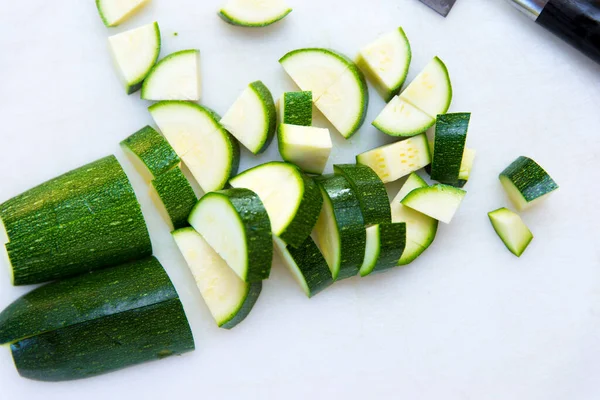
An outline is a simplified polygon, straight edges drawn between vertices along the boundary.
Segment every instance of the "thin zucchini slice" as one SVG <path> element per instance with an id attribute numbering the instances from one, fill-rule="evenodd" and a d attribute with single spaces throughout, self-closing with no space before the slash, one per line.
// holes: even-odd
<path id="1" fill-rule="evenodd" d="M 460 172 L 465 151 L 465 147 L 471 113 L 442 114 L 437 117 L 435 133 L 434 146 L 431 168 L 431 178 L 442 183 L 456 186 L 460 178 Z"/>
<path id="2" fill-rule="evenodd" d="M 524 210 L 529 208 L 540 202 L 560 187 L 558 185 L 542 167 L 533 160 L 527 157 L 521 156 L 507 167 L 501 174 L 499 178 L 506 192 L 511 200 L 518 210 Z"/>
<path id="3" fill-rule="evenodd" d="M 151 1 L 149 0 L 96 0 L 96 5 L 100 16 L 104 24 L 108 27 L 113 27 L 117 26 L 135 14 Z"/>
<path id="4" fill-rule="evenodd" d="M 470 177 L 476 155 L 476 150 L 468 148 L 465 148 L 460 168 L 459 174 L 459 178 L 457 186 L 462 188 L 466 184 Z"/>
<path id="5" fill-rule="evenodd" d="M 195 101 L 199 101 L 201 97 L 200 58 L 200 50 L 192 49 L 177 52 L 169 55 L 159 61 L 152 69 L 143 83 L 141 93 L 141 98 L 145 100 L 158 101 L 172 100 Z"/>
<path id="6" fill-rule="evenodd" d="M 370 274 L 384 271 L 397 266 L 406 246 L 406 223 L 389 223 L 385 224 L 378 224 L 367 227 L 366 234 L 366 245 L 365 258 L 360 269 L 360 276 L 364 277 Z"/>
<path id="7" fill-rule="evenodd" d="M 262 27 L 270 25 L 283 19 L 293 10 L 287 6 L 283 0 L 263 0 L 259 1 L 253 0 L 229 0 L 219 12 L 219 16 L 225 21 L 230 24 L 246 27 Z"/>
<path id="8" fill-rule="evenodd" d="M 313 108 L 313 95 L 311 91 L 307 91 L 305 92 L 285 92 L 281 97 L 278 104 L 278 115 L 279 117 L 278 121 L 280 125 L 285 124 L 303 126 L 312 126 Z"/>
<path id="9" fill-rule="evenodd" d="M 449 224 L 453 218 L 466 194 L 464 190 L 447 185 L 438 184 L 429 187 L 419 188 L 412 191 L 402 200 L 402 204 L 433 218 L 445 223 Z"/>
<path id="10" fill-rule="evenodd" d="M 163 216 L 172 229 L 179 229 L 188 226 L 188 217 L 198 200 L 194 191 L 188 180 L 182 172 L 180 168 L 177 167 L 160 175 L 152 181 L 152 193 L 159 210 L 164 210 Z"/>
<path id="11" fill-rule="evenodd" d="M 529 229 L 518 214 L 506 208 L 500 208 L 500 209 L 487 213 L 494 229 L 505 245 L 512 253 L 518 257 L 520 257 L 530 244 L 534 237 Z"/>
<path id="12" fill-rule="evenodd" d="M 435 119 L 406 101 L 396 95 L 386 106 L 376 119 L 373 121 L 372 125 L 382 132 L 390 136 L 405 137 L 414 136 L 424 132 L 435 124 Z"/>
<path id="13" fill-rule="evenodd" d="M 301 168 L 305 172 L 313 174 L 322 174 L 326 166 L 333 147 L 329 131 L 328 129 L 319 128 L 307 126 L 292 125 L 284 124 L 279 127 L 278 134 L 278 138 L 279 150 L 283 160 L 294 164 Z"/>
<path id="14" fill-rule="evenodd" d="M 435 57 L 400 95 L 400 98 L 411 104 L 426 113 L 433 118 L 440 114 L 444 114 L 449 110 L 453 95 L 452 87 L 447 67 L 440 58 Z"/>

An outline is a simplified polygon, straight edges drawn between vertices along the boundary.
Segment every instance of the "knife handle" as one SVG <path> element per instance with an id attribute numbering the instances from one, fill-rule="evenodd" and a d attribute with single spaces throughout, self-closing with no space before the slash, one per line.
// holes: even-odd
<path id="1" fill-rule="evenodd" d="M 600 0 L 550 0 L 537 19 L 536 22 L 548 29 L 586 54 L 600 64 Z"/>

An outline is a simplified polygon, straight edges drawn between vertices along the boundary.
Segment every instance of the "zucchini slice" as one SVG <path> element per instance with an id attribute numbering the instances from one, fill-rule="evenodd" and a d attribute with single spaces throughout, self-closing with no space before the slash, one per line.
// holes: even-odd
<path id="1" fill-rule="evenodd" d="M 378 224 L 367 227 L 366 232 L 366 245 L 365 258 L 360 269 L 360 276 L 364 277 L 374 272 L 381 272 L 397 266 L 406 246 L 406 223 L 389 223 L 385 224 Z"/>
<path id="2" fill-rule="evenodd" d="M 167 101 L 157 103 L 149 107 L 149 111 L 163 134 L 186 165 L 203 190 L 209 192 L 222 189 L 226 184 L 229 178 L 237 173 L 240 157 L 239 143 L 218 122 L 220 118 L 214 111 L 194 103 L 179 101 Z"/>
<path id="3" fill-rule="evenodd" d="M 460 168 L 458 182 L 456 186 L 461 188 L 465 186 L 470 177 L 476 155 L 476 150 L 469 148 L 465 148 Z"/>
<path id="4" fill-rule="evenodd" d="M 357 58 L 357 64 L 367 77 L 374 85 L 377 90 L 387 103 L 393 97 L 398 94 L 407 76 L 412 56 L 410 44 L 408 39 L 403 29 L 400 26 L 398 29 L 383 35 L 378 38 L 373 42 L 361 49 Z"/>
<path id="5" fill-rule="evenodd" d="M 170 225 L 172 229 L 179 229 L 188 226 L 188 217 L 198 200 L 194 191 L 188 180 L 182 172 L 180 168 L 177 167 L 160 175 L 152 181 L 152 188 L 151 192 L 159 209 L 164 211 L 163 216 Z"/>
<path id="6" fill-rule="evenodd" d="M 247 283 L 241 280 L 238 276 L 227 264 L 208 244 L 199 233 L 192 228 L 184 228 L 172 232 L 172 236 L 188 265 L 193 275 L 199 290 L 215 321 L 220 328 L 231 329 L 240 323 L 248 316 L 255 304 L 262 290 L 262 282 Z"/>
<path id="7" fill-rule="evenodd" d="M 270 25 L 281 20 L 287 16 L 293 10 L 285 4 L 284 0 L 263 0 L 259 1 L 253 0 L 229 0 L 219 12 L 220 17 L 229 24 L 246 27 L 262 27 Z"/>
<path id="8" fill-rule="evenodd" d="M 435 57 L 400 95 L 400 98 L 426 113 L 433 118 L 440 114 L 444 114 L 449 110 L 453 95 L 452 87 L 449 74 L 446 66 L 440 58 Z"/>
<path id="9" fill-rule="evenodd" d="M 328 287 L 333 283 L 331 272 L 326 261 L 321 252 L 310 236 L 301 245 L 296 248 L 288 245 L 279 238 L 274 237 L 275 248 L 282 260 L 309 298 L 314 296 Z"/>
<path id="10" fill-rule="evenodd" d="M 464 190 L 447 185 L 437 184 L 432 186 L 423 188 L 419 188 L 412 191 L 402 200 L 402 204 L 433 218 L 445 223 L 449 224 L 453 218 L 466 194 Z"/>
<path id="11" fill-rule="evenodd" d="M 229 183 L 235 188 L 247 188 L 258 194 L 268 212 L 271 223 L 273 234 L 279 237 L 287 243 L 295 247 L 300 246 L 310 234 L 317 221 L 323 203 L 323 199 L 320 190 L 314 181 L 299 170 L 295 165 L 281 162 L 270 162 L 250 169 L 233 178 Z"/>
<path id="12" fill-rule="evenodd" d="M 386 106 L 383 110 L 373 122 L 372 125 L 382 132 L 390 136 L 407 137 L 414 136 L 424 132 L 435 124 L 435 118 L 427 114 L 396 95 Z"/>
<path id="13" fill-rule="evenodd" d="M 416 189 L 428 187 L 427 183 L 417 174 L 413 173 L 408 178 L 391 204 L 392 216 L 392 222 L 397 223 L 402 222 L 406 223 L 406 246 L 398 265 L 405 265 L 409 264 L 422 254 L 434 241 L 439 223 L 436 219 L 430 217 L 403 205 L 401 202 L 409 193 Z"/>
<path id="14" fill-rule="evenodd" d="M 127 94 L 131 94 L 142 88 L 142 83 L 153 67 L 158 59 L 161 47 L 161 36 L 159 27 L 157 21 L 156 22 L 109 37 L 109 46 L 113 59 L 126 90 Z"/>
<path id="15" fill-rule="evenodd" d="M 438 115 L 436 123 L 434 145 L 431 167 L 431 179 L 435 180 L 442 183 L 456 186 L 460 178 L 460 172 L 465 151 L 465 147 L 470 119 L 470 113 L 455 113 L 451 114 Z"/>
<path id="16" fill-rule="evenodd" d="M 512 253 L 518 257 L 520 257 L 532 241 L 534 236 L 518 214 L 506 208 L 502 208 L 488 213 L 489 218 L 494 229 L 505 245 Z"/>
<path id="17" fill-rule="evenodd" d="M 201 198 L 189 216 L 189 223 L 224 260 L 237 275 L 245 282 L 258 282 L 269 277 L 272 262 L 273 248 L 271 232 L 271 226 L 267 212 L 259 197 L 252 190 L 238 188 L 219 191 L 210 193 Z"/>
<path id="18" fill-rule="evenodd" d="M 518 210 L 524 210 L 529 208 L 540 202 L 560 187 L 558 185 L 542 167 L 533 160 L 527 157 L 521 156 L 507 167 L 501 174 L 499 178 L 506 192 L 511 200 Z"/>
<path id="19" fill-rule="evenodd" d="M 377 148 L 358 155 L 356 158 L 357 163 L 369 166 L 373 169 L 384 183 L 387 183 L 395 181 L 430 164 L 431 160 L 429 145 L 425 134 L 421 134 L 404 140 Z"/>
<path id="20" fill-rule="evenodd" d="M 121 142 L 121 147 L 128 156 L 138 171 L 148 182 L 162 174 L 172 169 L 177 167 L 181 164 L 181 160 L 175 151 L 163 136 L 150 126 L 146 126 Z"/>
<path id="21" fill-rule="evenodd" d="M 170 100 L 199 101 L 201 97 L 200 56 L 200 50 L 192 49 L 177 52 L 169 55 L 159 61 L 152 69 L 143 83 L 141 91 L 141 98 L 145 100 L 157 101 Z"/>
<path id="22" fill-rule="evenodd" d="M 283 160 L 294 164 L 301 168 L 305 172 L 313 174 L 322 174 L 326 166 L 333 147 L 329 131 L 328 129 L 319 128 L 307 126 L 292 125 L 284 124 L 279 127 L 278 134 L 278 138 L 279 150 Z"/>
<path id="23" fill-rule="evenodd" d="M 261 81 L 256 81 L 248 85 L 243 92 L 225 114 L 220 122 L 238 141 L 254 154 L 259 154 L 263 152 L 267 149 L 273 138 L 276 130 L 277 121 L 275 104 L 270 91 Z"/>
<path id="24" fill-rule="evenodd" d="M 280 125 L 285 124 L 303 126 L 312 126 L 313 102 L 313 95 L 311 91 L 307 91 L 305 92 L 285 92 L 281 97 L 278 103 L 278 113 L 279 117 L 278 121 Z"/>
<path id="25" fill-rule="evenodd" d="M 132 16 L 144 7 L 151 0 L 96 0 L 96 5 L 100 16 L 104 24 L 108 27 L 113 27 L 117 26 Z"/>
<path id="26" fill-rule="evenodd" d="M 370 167 L 360 164 L 339 164 L 334 166 L 335 174 L 344 176 L 352 187 L 359 201 L 365 224 L 368 225 L 391 223 L 391 210 L 387 191 L 383 183 L 377 174 Z"/>
<path id="27" fill-rule="evenodd" d="M 315 228 L 316 241 L 329 266 L 334 280 L 339 280 L 355 276 L 358 272 L 364 260 L 366 241 L 366 233 L 364 221 L 359 201 L 350 184 L 342 175 L 330 175 L 316 178 L 324 199 L 323 207 Z"/>

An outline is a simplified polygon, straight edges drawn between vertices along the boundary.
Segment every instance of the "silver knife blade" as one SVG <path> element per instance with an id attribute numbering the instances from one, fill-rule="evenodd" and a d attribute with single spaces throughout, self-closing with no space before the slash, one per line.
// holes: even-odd
<path id="1" fill-rule="evenodd" d="M 457 0 L 418 0 L 420 1 L 441 15 L 445 17 L 447 16 Z"/>

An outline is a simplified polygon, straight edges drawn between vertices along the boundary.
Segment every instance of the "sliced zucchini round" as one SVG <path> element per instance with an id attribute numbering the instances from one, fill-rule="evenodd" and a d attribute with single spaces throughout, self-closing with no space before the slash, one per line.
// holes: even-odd
<path id="1" fill-rule="evenodd" d="M 278 113 L 279 117 L 278 121 L 280 125 L 286 124 L 304 126 L 312 126 L 313 100 L 313 95 L 311 91 L 307 91 L 305 92 L 285 92 L 281 97 L 278 104 Z"/>
<path id="2" fill-rule="evenodd" d="M 452 186 L 440 184 L 437 184 L 432 186 L 423 188 L 419 188 L 412 191 L 402 200 L 402 204 L 444 223 L 450 223 L 461 204 L 466 194 L 466 191 Z"/>
<path id="3" fill-rule="evenodd" d="M 122 81 L 124 83 L 127 94 L 133 93 L 142 87 L 142 83 L 152 69 L 159 57 L 161 46 L 161 36 L 159 27 L 157 21 L 150 24 L 115 35 L 109 37 L 109 46 L 111 54 Z"/>
<path id="4" fill-rule="evenodd" d="M 104 24 L 108 27 L 113 27 L 117 26 L 132 16 L 144 7 L 151 0 L 96 0 L 96 5 L 100 16 Z"/>
<path id="5" fill-rule="evenodd" d="M 430 176 L 432 179 L 445 184 L 457 186 L 458 182 L 463 158 L 465 152 L 465 148 L 471 113 L 454 113 L 448 114 L 438 115 L 436 122 L 435 135 Z"/>
<path id="6" fill-rule="evenodd" d="M 157 103 L 149 107 L 149 111 L 163 134 L 189 169 L 203 191 L 208 192 L 222 189 L 226 184 L 229 178 L 237 173 L 240 156 L 239 143 L 219 123 L 219 116 L 210 109 L 193 103 L 180 101 L 167 101 Z"/>
<path id="7" fill-rule="evenodd" d="M 163 211 L 163 216 L 170 225 L 172 230 L 182 228 L 188 226 L 187 218 L 198 200 L 191 185 L 178 166 L 160 175 L 151 182 L 152 186 L 151 192 L 154 197 L 155 203 L 159 210 Z"/>
<path id="8" fill-rule="evenodd" d="M 230 184 L 236 188 L 247 188 L 258 194 L 265 206 L 270 217 L 273 234 L 279 237 L 287 243 L 295 247 L 302 245 L 311 232 L 319 216 L 323 202 L 320 190 L 313 180 L 301 172 L 295 165 L 282 162 L 270 162 L 250 169 L 231 179 Z"/>
<path id="9" fill-rule="evenodd" d="M 414 136 L 424 132 L 435 124 L 435 119 L 396 95 L 386 106 L 373 122 L 372 125 L 382 132 L 390 136 L 407 137 Z"/>
<path id="10" fill-rule="evenodd" d="M 366 248 L 364 261 L 360 269 L 360 275 L 363 277 L 375 272 L 381 272 L 397 266 L 406 246 L 406 223 L 389 223 L 385 224 L 378 224 L 367 227 L 366 232 Z"/>
<path id="11" fill-rule="evenodd" d="M 520 257 L 532 241 L 534 236 L 519 215 L 508 209 L 504 208 L 499 209 L 488 213 L 491 222 L 494 229 L 505 245 L 512 253 L 518 257 Z"/>
<path id="12" fill-rule="evenodd" d="M 449 74 L 446 66 L 440 58 L 435 57 L 400 95 L 402 99 L 426 113 L 433 118 L 440 114 L 445 114 L 449 108 L 453 97 L 452 87 Z"/>
<path id="13" fill-rule="evenodd" d="M 240 323 L 248 316 L 255 304 L 262 290 L 262 282 L 245 283 L 238 276 L 204 239 L 201 235 L 192 228 L 187 227 L 172 232 L 172 236 L 183 256 L 193 275 L 199 290 L 215 321 L 220 328 L 231 329 Z"/>
<path id="14" fill-rule="evenodd" d="M 151 70 L 143 83 L 141 91 L 141 98 L 145 100 L 157 101 L 170 100 L 199 101 L 201 97 L 200 58 L 200 50 L 191 49 L 177 52 L 169 55 L 159 61 Z"/>
<path id="15" fill-rule="evenodd" d="M 273 247 L 269 217 L 259 197 L 249 189 L 229 189 L 210 193 L 202 197 L 190 214 L 189 223 L 224 260 L 235 273 L 245 282 L 257 282 L 269 277 L 272 261 Z"/>
<path id="16" fill-rule="evenodd" d="M 220 122 L 238 141 L 254 154 L 258 154 L 264 152 L 271 142 L 275 134 L 277 121 L 275 104 L 270 91 L 261 81 L 256 81 L 247 86 L 243 92 L 225 114 Z"/>
<path id="17" fill-rule="evenodd" d="M 294 164 L 301 168 L 305 172 L 313 174 L 322 174 L 328 161 L 333 146 L 328 128 L 327 129 L 305 126 L 284 124 L 279 127 L 278 136 L 279 150 L 283 160 Z"/>
<path id="18" fill-rule="evenodd" d="M 503 186 L 509 197 L 518 210 L 524 210 L 529 208 L 540 202 L 559 187 L 558 185 L 542 167 L 533 160 L 527 157 L 521 156 L 507 167 L 501 174 L 499 178 Z"/>
<path id="19" fill-rule="evenodd" d="M 262 27 L 270 25 L 281 20 L 287 16 L 293 10 L 285 4 L 284 0 L 263 0 L 259 1 L 253 0 L 229 0 L 219 12 L 219 16 L 228 23 L 235 25 L 246 27 Z"/>

